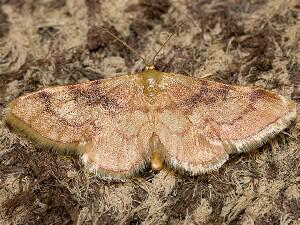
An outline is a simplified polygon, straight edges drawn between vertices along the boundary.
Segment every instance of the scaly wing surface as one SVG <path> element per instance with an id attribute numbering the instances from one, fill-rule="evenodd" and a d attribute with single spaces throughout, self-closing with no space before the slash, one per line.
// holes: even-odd
<path id="1" fill-rule="evenodd" d="M 61 152 L 78 154 L 82 155 L 83 162 L 92 170 L 103 176 L 118 178 L 129 176 L 140 169 L 149 158 L 148 144 L 153 131 L 153 125 L 149 120 L 148 110 L 144 100 L 142 86 L 139 84 L 138 75 L 131 75 L 96 81 L 92 81 L 74 85 L 47 88 L 18 98 L 14 100 L 8 105 L 5 118 L 10 125 L 41 145 L 52 149 Z"/>
<path id="2" fill-rule="evenodd" d="M 285 99 L 281 96 L 263 89 L 248 87 L 232 86 L 206 80 L 194 78 L 176 74 L 164 74 L 161 83 L 161 87 L 164 91 L 158 98 L 159 103 L 157 109 L 158 113 L 157 118 L 156 132 L 165 148 L 165 158 L 168 163 L 177 168 L 189 171 L 193 174 L 209 171 L 219 167 L 227 160 L 230 153 L 247 151 L 263 144 L 267 139 L 272 137 L 287 127 L 296 116 L 296 107 L 294 103 Z"/>

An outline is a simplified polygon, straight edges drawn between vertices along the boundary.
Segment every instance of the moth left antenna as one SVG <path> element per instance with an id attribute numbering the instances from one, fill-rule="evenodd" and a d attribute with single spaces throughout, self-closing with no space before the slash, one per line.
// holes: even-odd
<path id="1" fill-rule="evenodd" d="M 147 65 L 146 60 L 143 56 L 142 58 L 141 52 L 140 54 L 137 50 L 134 49 L 130 46 L 124 41 L 118 37 L 110 31 L 108 29 L 101 27 L 100 28 L 109 34 L 114 38 L 121 43 L 130 50 L 134 53 L 140 58 L 142 59 L 145 65 L 146 67 Z"/>

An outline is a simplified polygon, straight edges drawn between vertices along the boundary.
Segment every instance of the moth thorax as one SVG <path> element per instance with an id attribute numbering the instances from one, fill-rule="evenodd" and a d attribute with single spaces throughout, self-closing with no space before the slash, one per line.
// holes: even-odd
<path id="1" fill-rule="evenodd" d="M 159 84 L 160 84 L 161 76 L 160 72 L 159 71 L 150 69 L 151 70 L 147 70 L 141 73 L 142 81 L 144 88 L 144 94 L 150 98 L 152 98 L 159 94 L 162 91 Z"/>
<path id="2" fill-rule="evenodd" d="M 144 93 L 150 97 L 153 97 L 159 93 L 160 91 L 158 84 L 155 79 L 151 78 L 147 78 L 149 79 L 146 79 L 146 82 L 144 88 Z"/>

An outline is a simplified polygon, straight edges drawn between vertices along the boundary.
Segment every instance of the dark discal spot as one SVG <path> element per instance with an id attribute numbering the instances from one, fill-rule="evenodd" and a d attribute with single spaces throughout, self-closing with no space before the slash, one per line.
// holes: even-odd
<path id="1" fill-rule="evenodd" d="M 37 93 L 37 97 L 45 101 L 49 101 L 50 94 L 48 92 L 42 91 Z"/>
<path id="2" fill-rule="evenodd" d="M 256 89 L 249 93 L 249 100 L 253 102 L 258 101 L 260 99 L 266 98 L 270 98 L 279 100 L 279 99 L 276 94 L 272 93 L 262 89 Z"/>
<path id="3" fill-rule="evenodd" d="M 51 94 L 45 91 L 40 91 L 42 92 L 38 92 L 36 96 L 38 98 L 37 100 L 41 102 L 45 107 L 44 109 L 46 113 L 47 112 L 53 114 L 53 111 L 51 107 L 51 102 L 50 97 L 51 99 Z"/>
<path id="4" fill-rule="evenodd" d="M 85 98 L 87 101 L 88 105 L 92 105 L 90 106 L 97 105 L 102 105 L 104 109 L 108 110 L 114 108 L 118 108 L 118 106 L 117 101 L 106 96 L 101 94 L 94 91 L 90 92 L 87 92 L 87 96 L 86 94 Z"/>
<path id="5" fill-rule="evenodd" d="M 113 113 L 120 110 L 122 107 L 119 103 L 117 99 L 112 98 L 103 93 L 103 90 L 99 90 L 99 87 L 93 83 L 92 83 L 90 87 L 86 89 L 74 88 L 70 89 L 71 92 L 74 96 L 74 98 L 80 98 L 84 100 L 85 104 L 89 105 L 90 106 L 96 106 L 101 105 L 103 108 L 111 113 Z"/>
<path id="6" fill-rule="evenodd" d="M 258 90 L 254 90 L 253 92 L 250 92 L 249 97 L 250 101 L 253 101 L 254 102 L 263 97 L 264 95 L 263 91 L 260 89 L 256 89 Z"/>
<path id="7" fill-rule="evenodd" d="M 207 87 L 203 87 L 194 95 L 188 99 L 185 100 L 185 102 L 193 107 L 194 107 L 199 103 L 203 103 L 207 105 L 212 104 L 218 101 L 225 101 L 229 91 L 229 89 L 228 87 L 224 88 L 212 89 Z"/>

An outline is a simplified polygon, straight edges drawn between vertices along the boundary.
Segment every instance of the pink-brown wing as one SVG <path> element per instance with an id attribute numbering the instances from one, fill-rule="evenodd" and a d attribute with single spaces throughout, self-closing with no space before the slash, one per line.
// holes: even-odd
<path id="1" fill-rule="evenodd" d="M 104 176 L 111 176 L 117 178 L 128 176 L 142 167 L 149 156 L 148 149 L 148 143 L 153 131 L 153 127 L 149 121 L 147 110 L 143 97 L 143 88 L 139 83 L 137 74 L 130 76 L 125 76 L 73 85 L 49 88 L 23 96 L 12 101 L 8 106 L 6 113 L 6 120 L 12 127 L 19 130 L 30 138 L 35 140 L 39 144 L 61 152 L 81 154 L 84 163 L 92 170 Z"/>
<path id="2" fill-rule="evenodd" d="M 164 74 L 161 84 L 165 91 L 159 96 L 159 100 L 162 104 L 157 110 L 160 112 L 158 116 L 157 132 L 160 139 L 165 148 L 166 160 L 173 166 L 189 171 L 194 174 L 211 170 L 220 167 L 228 158 L 228 154 L 235 152 L 243 152 L 262 145 L 267 139 L 275 135 L 287 127 L 296 115 L 296 109 L 295 104 L 274 93 L 259 88 L 232 86 L 210 81 L 185 76 L 176 74 Z"/>

